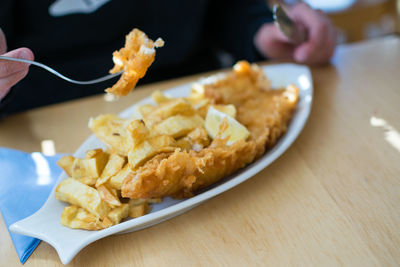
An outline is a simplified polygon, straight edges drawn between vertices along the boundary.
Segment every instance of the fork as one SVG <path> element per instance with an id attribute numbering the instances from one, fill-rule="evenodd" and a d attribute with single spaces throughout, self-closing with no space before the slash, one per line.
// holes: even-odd
<path id="1" fill-rule="evenodd" d="M 290 41 L 291 42 L 296 45 L 305 42 L 307 39 L 307 33 L 304 27 L 300 25 L 295 23 L 288 15 L 281 5 L 279 4 L 275 4 L 273 8 L 273 16 L 275 24 L 276 24 L 281 31 Z"/>
<path id="2" fill-rule="evenodd" d="M 0 60 L 5 60 L 21 62 L 27 63 L 38 66 L 67 81 L 76 84 L 80 84 L 85 85 L 98 83 L 113 78 L 122 74 L 122 71 L 114 74 L 110 74 L 99 78 L 87 81 L 79 81 L 71 79 L 63 75 L 52 68 L 48 66 L 38 62 L 29 60 L 22 59 L 3 56 L 0 56 Z"/>

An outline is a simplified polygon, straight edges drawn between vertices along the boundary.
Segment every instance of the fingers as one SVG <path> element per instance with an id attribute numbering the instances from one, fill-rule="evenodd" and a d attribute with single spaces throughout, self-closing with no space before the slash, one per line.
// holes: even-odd
<path id="1" fill-rule="evenodd" d="M 255 37 L 254 43 L 259 52 L 266 57 L 272 59 L 291 59 L 295 48 L 288 40 L 286 36 L 272 23 L 266 23 L 260 28 Z"/>
<path id="2" fill-rule="evenodd" d="M 20 62 L 16 62 L 3 60 L 0 59 L 0 100 L 9 92 L 10 88 L 23 78 L 28 74 L 29 64 Z M 27 48 L 18 48 L 20 49 L 13 50 L 9 52 L 4 54 L 4 56 L 33 60 L 34 58 L 32 51 Z"/>
<path id="3" fill-rule="evenodd" d="M 293 7 L 290 11 L 290 15 L 296 22 L 305 26 L 308 33 L 308 41 L 295 48 L 294 54 L 293 56 L 296 61 L 309 64 L 320 64 L 328 62 L 332 56 L 336 45 L 336 33 L 333 25 L 327 16 L 321 10 L 314 10 L 304 3 L 302 3 Z"/>
<path id="4" fill-rule="evenodd" d="M 0 78 L 8 76 L 16 72 L 21 71 L 27 68 L 28 68 L 29 64 L 20 62 L 9 61 L 0 59 Z M 32 51 L 27 48 L 18 48 L 20 49 L 13 50 L 8 52 L 2 55 L 9 57 L 25 59 L 29 60 L 33 60 L 34 57 Z"/>
<path id="5" fill-rule="evenodd" d="M 302 63 L 314 65 L 328 63 L 333 54 L 336 44 L 336 32 L 334 26 L 326 15 L 320 10 L 314 10 L 306 4 L 301 3 L 292 7 L 289 11 L 289 16 L 300 26 L 306 29 L 308 36 L 307 41 L 297 46 L 293 45 L 289 41 L 275 25 L 271 23 L 263 25 L 258 31 L 254 39 L 254 43 L 260 53 L 268 58 L 275 59 L 290 59 Z"/>
<path id="6" fill-rule="evenodd" d="M 0 100 L 4 98 L 10 90 L 11 87 L 15 85 L 15 84 L 26 76 L 28 72 L 28 68 L 10 75 L 4 78 L 0 78 Z"/>

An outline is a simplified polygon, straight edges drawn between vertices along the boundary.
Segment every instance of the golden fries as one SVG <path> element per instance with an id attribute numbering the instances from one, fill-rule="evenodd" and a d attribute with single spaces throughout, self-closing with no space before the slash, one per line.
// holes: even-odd
<path id="1" fill-rule="evenodd" d="M 160 135 L 144 141 L 128 153 L 128 159 L 129 165 L 131 169 L 135 169 L 145 162 L 148 159 L 159 153 L 164 152 L 170 152 L 174 151 L 174 146 L 175 140 L 171 136 L 165 135 Z"/>
<path id="2" fill-rule="evenodd" d="M 103 185 L 97 186 L 96 187 L 97 191 L 98 191 L 101 198 L 103 200 L 111 206 L 113 207 L 116 206 L 121 206 L 121 203 L 116 193 L 115 191 L 115 193 L 105 185 L 101 184 Z"/>
<path id="3" fill-rule="evenodd" d="M 122 155 L 127 155 L 129 150 L 133 146 L 130 132 L 125 128 L 126 120 L 111 114 L 105 114 L 89 120 L 89 127 L 96 135 L 100 140 L 106 144 L 109 148 Z"/>
<path id="4" fill-rule="evenodd" d="M 105 203 L 100 196 L 99 192 L 95 189 L 76 180 L 71 178 L 68 178 L 63 181 L 57 186 L 55 194 L 56 198 L 63 201 L 68 202 L 74 205 L 81 207 L 102 219 L 105 217 L 110 210 L 110 206 Z"/>
<path id="5" fill-rule="evenodd" d="M 117 190 L 121 190 L 122 183 L 125 178 L 130 177 L 134 175 L 134 171 L 129 167 L 129 164 L 126 164 L 122 170 L 120 171 L 115 175 L 111 177 L 107 183 L 108 184 L 109 184 L 111 188 L 113 188 Z"/>
<path id="6" fill-rule="evenodd" d="M 111 154 L 111 155 L 101 174 L 100 178 L 96 180 L 96 187 L 98 187 L 103 184 L 107 182 L 110 178 L 122 169 L 126 161 L 126 158 L 121 156 L 117 154 Z"/>
<path id="7" fill-rule="evenodd" d="M 154 130 L 156 134 L 161 135 L 166 135 L 174 137 L 172 138 L 177 138 L 181 137 L 185 135 L 194 129 L 200 127 L 204 125 L 204 121 L 198 114 L 191 116 L 176 115 L 168 118 L 154 126 Z"/>
<path id="8" fill-rule="evenodd" d="M 105 228 L 103 224 L 98 217 L 97 217 L 93 214 L 79 207 L 75 206 L 72 205 L 65 208 L 61 216 L 61 224 L 68 227 L 76 229 L 97 230 L 99 230 Z"/>
<path id="9" fill-rule="evenodd" d="M 147 202 L 141 202 L 143 203 L 133 205 L 129 204 L 129 217 L 134 218 L 136 218 L 142 216 L 148 212 L 150 208 Z"/>
<path id="10" fill-rule="evenodd" d="M 128 204 L 122 204 L 122 205 L 118 207 L 113 209 L 107 216 L 112 222 L 114 225 L 120 223 L 122 219 L 128 217 L 130 208 Z"/>

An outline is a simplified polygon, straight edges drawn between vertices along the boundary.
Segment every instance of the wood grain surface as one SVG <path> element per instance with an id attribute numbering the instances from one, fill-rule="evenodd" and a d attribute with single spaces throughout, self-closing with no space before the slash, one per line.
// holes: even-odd
<path id="1" fill-rule="evenodd" d="M 312 68 L 315 90 L 315 96 L 311 115 L 302 133 L 292 146 L 275 162 L 250 180 L 212 199 L 184 214 L 152 227 L 133 233 L 108 237 L 91 244 L 80 252 L 69 266 L 293 266 L 399 266 L 400 259 L 400 148 L 396 146 L 396 135 L 399 143 L 400 119 L 400 38 L 393 36 L 338 47 L 332 65 Z M 88 118 L 102 113 L 118 113 L 157 89 L 167 89 L 183 83 L 194 81 L 204 74 L 143 86 L 117 103 L 106 103 L 100 95 L 34 110 L 13 116 L 0 121 L 0 146 L 18 149 L 29 152 L 40 151 L 42 140 L 50 139 L 54 141 L 58 153 L 73 153 L 90 134 L 87 126 Z M 62 265 L 54 249 L 43 241 L 27 261 L 25 266 L 58 266 Z M 20 264 L 3 221 L 0 218 L 0 266 L 16 266 Z"/>

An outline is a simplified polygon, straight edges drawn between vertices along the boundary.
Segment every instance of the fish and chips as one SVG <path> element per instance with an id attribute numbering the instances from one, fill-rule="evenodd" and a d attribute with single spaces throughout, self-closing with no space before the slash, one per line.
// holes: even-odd
<path id="1" fill-rule="evenodd" d="M 90 119 L 89 128 L 108 148 L 89 150 L 83 159 L 70 156 L 62 157 L 58 164 L 70 176 L 58 185 L 55 198 L 69 203 L 61 215 L 61 223 L 67 227 L 90 230 L 99 230 L 109 227 L 129 218 L 137 218 L 150 212 L 152 204 L 161 202 L 164 197 L 185 198 L 193 196 L 197 191 L 210 185 L 246 166 L 261 157 L 267 149 L 271 148 L 285 132 L 298 102 L 298 90 L 293 84 L 283 89 L 271 89 L 270 82 L 260 67 L 242 60 L 233 67 L 231 72 L 216 75 L 200 80 L 193 84 L 189 97 L 172 98 L 157 90 L 152 94 L 153 104 L 142 105 L 137 109 L 138 116 L 126 119 L 110 114 L 104 114 Z M 119 89 L 121 84 L 134 84 L 145 72 L 139 72 L 127 74 L 129 82 L 119 81 L 109 92 L 123 95 L 129 90 Z M 114 57 L 125 63 L 116 65 L 114 72 L 123 69 L 124 64 L 135 65 L 137 61 L 129 62 L 128 41 L 126 47 L 115 53 Z M 135 31 L 138 41 L 133 44 L 146 43 L 148 49 L 158 46 L 157 42 L 143 41 L 143 35 Z M 136 47 L 134 51 L 148 50 Z M 154 53 L 151 60 L 142 62 L 153 62 Z"/>

